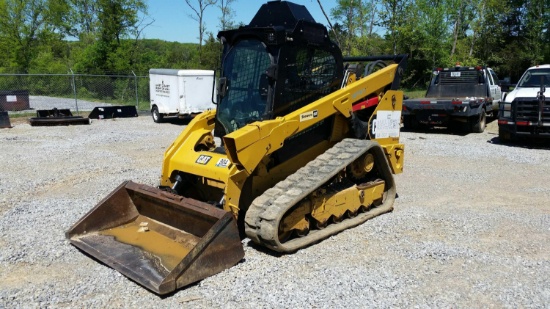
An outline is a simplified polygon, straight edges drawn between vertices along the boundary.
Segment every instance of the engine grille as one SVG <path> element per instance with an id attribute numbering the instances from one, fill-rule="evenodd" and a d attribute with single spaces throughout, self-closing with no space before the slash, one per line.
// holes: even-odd
<path id="1" fill-rule="evenodd" d="M 515 117 L 516 121 L 523 121 L 538 122 L 539 112 L 539 101 L 535 98 L 516 98 L 513 103 L 513 107 L 515 111 Z M 543 122 L 550 122 L 550 102 L 549 101 L 543 103 L 541 117 Z"/>

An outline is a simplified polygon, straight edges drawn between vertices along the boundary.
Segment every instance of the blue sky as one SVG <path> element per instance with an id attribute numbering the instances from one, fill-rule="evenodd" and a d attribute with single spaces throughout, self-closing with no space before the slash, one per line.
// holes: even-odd
<path id="1" fill-rule="evenodd" d="M 150 22 L 154 19 L 153 24 L 149 25 L 143 32 L 143 38 L 150 39 L 161 39 L 167 41 L 198 43 L 198 23 L 189 17 L 190 13 L 194 13 L 187 5 L 184 0 L 145 0 L 149 7 L 148 12 Z M 238 23 L 241 22 L 248 24 L 262 4 L 266 3 L 267 0 L 262 1 L 252 0 L 237 0 L 231 5 L 235 12 L 234 21 Z M 206 31 L 209 31 L 216 35 L 218 31 L 219 19 L 219 8 L 211 6 L 206 9 L 205 14 Z M 316 21 L 323 24 L 327 24 L 326 19 L 319 7 L 317 0 L 293 0 L 292 2 L 306 6 Z M 326 12 L 330 17 L 330 11 L 335 5 L 336 0 L 320 0 Z"/>

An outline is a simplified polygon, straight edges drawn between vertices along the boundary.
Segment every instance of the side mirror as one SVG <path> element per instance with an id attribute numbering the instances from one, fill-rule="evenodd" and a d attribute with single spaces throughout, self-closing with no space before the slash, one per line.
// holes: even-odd
<path id="1" fill-rule="evenodd" d="M 227 78 L 225 77 L 220 77 L 218 81 L 217 88 L 217 92 L 219 97 L 222 98 L 225 96 L 228 88 L 227 82 Z"/>

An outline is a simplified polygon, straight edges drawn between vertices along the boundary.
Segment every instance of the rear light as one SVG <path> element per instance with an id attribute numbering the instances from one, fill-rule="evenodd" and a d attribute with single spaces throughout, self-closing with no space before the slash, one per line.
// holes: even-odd
<path id="1" fill-rule="evenodd" d="M 504 125 L 509 124 L 509 122 L 505 120 L 500 120 L 499 118 L 498 123 L 500 125 Z"/>
<path id="2" fill-rule="evenodd" d="M 528 126 L 530 124 L 529 121 L 518 121 L 517 120 L 516 125 L 521 126 Z"/>
<path id="3" fill-rule="evenodd" d="M 479 71 L 480 70 L 483 68 L 480 66 L 476 66 L 475 69 Z"/>
<path id="4" fill-rule="evenodd" d="M 422 100 L 424 101 L 420 101 L 420 104 L 430 104 L 430 101 L 428 101 Z"/>
<path id="5" fill-rule="evenodd" d="M 462 104 L 462 101 L 458 100 L 452 100 L 451 103 L 454 104 Z"/>

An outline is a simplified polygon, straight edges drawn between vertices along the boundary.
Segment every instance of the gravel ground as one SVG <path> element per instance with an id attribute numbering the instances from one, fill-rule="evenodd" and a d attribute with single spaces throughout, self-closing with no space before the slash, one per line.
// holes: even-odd
<path id="1" fill-rule="evenodd" d="M 20 119 L 12 120 L 13 129 L 0 129 L 0 308 L 117 308 L 189 307 L 198 308 L 354 308 L 360 307 L 548 308 L 550 304 L 550 153 L 547 146 L 499 145 L 494 121 L 483 134 L 455 135 L 437 131 L 421 132 L 403 132 L 401 136 L 406 148 L 404 173 L 396 176 L 399 196 L 393 211 L 290 255 L 274 256 L 250 246 L 248 239 L 243 240 L 246 255 L 244 260 L 236 266 L 167 297 L 161 298 L 80 252 L 65 239 L 64 232 L 125 179 L 157 186 L 164 151 L 182 130 L 184 125 L 176 123 L 154 124 L 150 117 L 144 117 L 92 121 L 91 125 L 48 127 L 32 127 Z"/>

